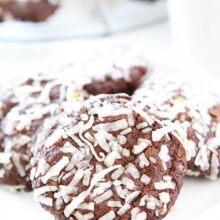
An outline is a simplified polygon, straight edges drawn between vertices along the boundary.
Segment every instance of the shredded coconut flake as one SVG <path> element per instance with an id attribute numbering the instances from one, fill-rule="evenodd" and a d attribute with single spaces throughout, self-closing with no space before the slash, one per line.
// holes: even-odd
<path id="1" fill-rule="evenodd" d="M 113 172 L 111 178 L 112 176 L 113 181 L 114 180 L 120 179 L 118 178 L 123 174 L 124 170 L 124 168 L 122 167 Z"/>
<path id="2" fill-rule="evenodd" d="M 77 220 L 83 220 L 81 219 L 86 220 L 94 219 L 94 214 L 91 212 L 83 215 L 78 211 L 73 215 L 75 216 Z M 72 220 L 72 218 L 69 219 Z"/>
<path id="3" fill-rule="evenodd" d="M 112 190 L 107 190 L 106 192 L 94 199 L 94 200 L 97 204 L 102 203 L 102 202 L 107 200 L 108 199 L 113 196 L 113 194 Z"/>
<path id="4" fill-rule="evenodd" d="M 63 168 L 69 163 L 69 158 L 65 156 L 60 160 L 53 166 L 52 166 L 46 174 L 46 175 L 42 177 L 42 181 L 45 185 L 47 182 L 51 177 L 58 176 Z"/>
<path id="5" fill-rule="evenodd" d="M 143 212 L 139 213 L 138 213 L 136 217 L 136 220 L 147 220 L 147 213 Z"/>
<path id="6" fill-rule="evenodd" d="M 139 179 L 140 178 L 140 174 L 138 170 L 134 164 L 130 163 L 129 163 L 126 168 L 127 173 L 131 174 L 131 176 L 135 179 Z"/>
<path id="7" fill-rule="evenodd" d="M 82 169 L 78 169 L 73 178 L 69 184 L 69 186 L 73 186 L 74 187 L 75 186 L 80 182 L 84 175 L 84 171 Z"/>
<path id="8" fill-rule="evenodd" d="M 130 151 L 128 149 L 124 148 L 123 147 L 122 154 L 124 157 L 129 157 L 130 155 Z"/>
<path id="9" fill-rule="evenodd" d="M 133 202 L 141 193 L 141 191 L 137 191 L 133 192 L 126 197 L 125 202 L 129 204 Z"/>
<path id="10" fill-rule="evenodd" d="M 151 141 L 146 140 L 142 142 L 141 141 L 138 145 L 134 145 L 133 150 L 132 149 L 133 154 L 137 155 L 141 153 L 150 145 Z"/>
<path id="11" fill-rule="evenodd" d="M 49 148 L 60 139 L 63 137 L 64 133 L 65 132 L 61 129 L 57 129 L 59 130 L 55 130 L 47 139 L 45 143 L 45 147 L 48 148 Z"/>
<path id="12" fill-rule="evenodd" d="M 98 132 L 99 131 L 103 131 L 110 132 L 122 130 L 128 128 L 128 124 L 126 120 L 124 119 L 123 119 L 113 122 L 110 123 L 100 124 L 93 126 L 93 130 Z"/>
<path id="13" fill-rule="evenodd" d="M 12 156 L 12 161 L 13 161 L 18 172 L 21 177 L 22 177 L 26 176 L 26 172 L 25 172 L 24 168 L 21 163 L 21 157 L 20 157 L 21 155 L 17 153 L 14 152 Z"/>
<path id="14" fill-rule="evenodd" d="M 120 208 L 117 213 L 117 214 L 121 216 L 127 212 L 130 208 L 130 205 L 128 204 L 126 204 Z"/>
<path id="15" fill-rule="evenodd" d="M 36 178 L 40 176 L 41 175 L 43 175 L 49 170 L 50 166 L 46 161 L 45 159 L 41 158 L 38 163 L 36 170 L 35 176 Z"/>
<path id="16" fill-rule="evenodd" d="M 167 182 L 163 181 L 159 181 L 161 182 L 156 182 L 154 183 L 155 189 L 160 190 L 170 189 L 174 190 L 175 188 L 175 183 L 174 183 L 170 181 Z"/>
<path id="17" fill-rule="evenodd" d="M 125 136 L 121 135 L 120 134 L 117 138 L 120 145 L 124 145 L 125 144 L 127 140 Z"/>
<path id="18" fill-rule="evenodd" d="M 94 202 L 89 202 L 91 203 L 83 203 L 78 206 L 78 209 L 87 210 L 94 211 L 95 206 Z"/>
<path id="19" fill-rule="evenodd" d="M 139 157 L 140 162 L 139 163 L 140 168 L 144 168 L 146 166 L 147 168 L 150 164 L 144 153 L 142 153 Z"/>
<path id="20" fill-rule="evenodd" d="M 105 152 L 110 153 L 110 149 L 108 144 L 107 143 L 105 138 L 102 132 L 101 131 L 99 132 L 94 135 L 97 141 L 97 142 L 99 145 Z"/>
<path id="21" fill-rule="evenodd" d="M 38 202 L 44 205 L 51 207 L 53 206 L 53 199 L 48 197 L 43 196 L 39 196 L 38 198 L 37 196 L 37 200 L 36 198 L 37 202 Z"/>
<path id="22" fill-rule="evenodd" d="M 159 155 L 158 155 L 161 160 L 166 163 L 166 162 L 170 161 L 169 150 L 167 146 L 168 145 L 162 145 L 160 150 Z"/>
<path id="23" fill-rule="evenodd" d="M 145 174 L 142 175 L 140 180 L 146 185 L 148 185 L 150 183 L 151 179 L 150 177 Z"/>
<path id="24" fill-rule="evenodd" d="M 121 201 L 108 201 L 107 206 L 112 207 L 120 207 L 118 208 L 122 207 Z"/>
<path id="25" fill-rule="evenodd" d="M 115 219 L 116 216 L 114 211 L 113 210 L 109 211 L 107 214 L 103 215 L 100 219 L 99 217 L 99 220 L 111 220 Z"/>
<path id="26" fill-rule="evenodd" d="M 130 127 L 120 132 L 120 135 L 126 135 L 132 132 L 132 129 Z"/>
<path id="27" fill-rule="evenodd" d="M 134 190 L 136 187 L 133 181 L 130 179 L 126 177 L 124 177 L 122 178 L 122 182 L 126 187 L 126 188 L 130 190 Z"/>
<path id="28" fill-rule="evenodd" d="M 159 129 L 156 129 L 158 130 L 152 132 L 152 140 L 155 142 L 159 141 L 166 135 L 175 130 L 173 126 L 169 126 L 167 127 L 163 127 Z"/>
<path id="29" fill-rule="evenodd" d="M 159 193 L 159 195 L 160 201 L 166 204 L 170 202 L 170 196 L 168 192 L 163 192 Z"/>
<path id="30" fill-rule="evenodd" d="M 34 190 L 34 196 L 35 198 L 48 192 L 55 192 L 57 190 L 57 186 L 43 186 L 45 187 L 38 188 Z"/>
<path id="31" fill-rule="evenodd" d="M 104 164 L 108 167 L 110 167 L 114 165 L 115 161 L 115 160 L 120 158 L 120 155 L 117 153 L 119 152 L 113 151 L 107 155 L 104 161 Z"/>
<path id="32" fill-rule="evenodd" d="M 31 138 L 25 135 L 21 135 L 18 140 L 18 145 L 21 146 L 22 146 L 31 142 Z"/>
<path id="33" fill-rule="evenodd" d="M 98 185 L 100 185 L 98 187 L 94 189 L 92 194 L 94 195 L 92 196 L 101 195 L 102 194 L 112 186 L 112 182 L 110 181 L 106 182 L 105 182 L 97 184 Z"/>
<path id="34" fill-rule="evenodd" d="M 135 127 L 139 130 L 144 129 L 144 128 L 148 127 L 148 123 L 147 122 L 143 122 L 139 124 Z"/>

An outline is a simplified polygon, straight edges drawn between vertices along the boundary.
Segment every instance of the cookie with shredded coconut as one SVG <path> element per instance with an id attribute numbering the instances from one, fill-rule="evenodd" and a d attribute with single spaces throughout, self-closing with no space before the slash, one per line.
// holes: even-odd
<path id="1" fill-rule="evenodd" d="M 59 0 L 21 0 L 23 1 L 17 0 L 0 0 L 0 11 L 1 21 L 8 20 L 16 20 L 29 21 L 38 22 L 46 20 L 49 17 L 54 14 L 57 9 L 59 6 Z"/>
<path id="2" fill-rule="evenodd" d="M 166 216 L 176 200 L 182 185 L 186 167 L 185 152 L 182 144 L 173 126 L 164 126 L 148 112 L 148 108 L 142 109 L 132 104 L 129 96 L 122 94 L 116 95 L 104 95 L 92 96 L 78 107 L 68 111 L 47 123 L 44 130 L 38 137 L 36 144 L 33 149 L 34 156 L 31 162 L 32 166 L 31 177 L 33 184 L 35 198 L 44 208 L 52 213 L 58 220 L 77 219 L 148 219 L 152 220 L 161 219 Z"/>
<path id="3" fill-rule="evenodd" d="M 146 76 L 148 71 L 146 67 L 147 66 L 132 66 L 126 71 L 128 72 L 124 72 L 124 70 L 119 67 L 115 66 L 113 66 L 111 70 L 108 71 L 110 72 L 106 72 L 104 78 L 98 79 L 91 77 L 91 83 L 85 84 L 84 88 L 88 93 L 93 95 L 102 94 L 114 94 L 118 93 L 125 92 L 131 96 L 134 92 L 140 85 L 142 81 L 145 77 Z M 113 76 L 113 74 L 118 77 Z M 125 74 L 127 75 L 125 78 Z"/>
<path id="4" fill-rule="evenodd" d="M 85 93 L 81 92 L 78 92 L 76 84 L 68 79 L 55 78 L 51 78 L 44 75 L 39 75 L 24 81 L 24 83 L 19 84 L 11 89 L 7 89 L 7 95 L 4 102 L 2 102 L 1 109 L 1 117 L 2 115 L 1 124 L 0 147 L 0 184 L 8 185 L 10 189 L 19 190 L 31 190 L 30 171 L 30 160 L 32 156 L 30 149 L 38 133 L 38 129 L 40 129 L 43 122 L 48 118 L 53 116 L 62 111 L 62 105 L 65 100 L 82 100 Z"/>
<path id="5" fill-rule="evenodd" d="M 91 80 L 85 84 L 84 88 L 88 93 L 93 95 L 104 94 L 108 94 L 125 93 L 131 95 L 140 85 L 149 74 L 149 65 L 147 62 L 142 56 L 128 48 L 121 47 L 123 48 L 115 48 L 103 53 L 96 54 L 94 58 L 88 61 L 83 67 L 83 72 L 86 77 Z"/>
<path id="6" fill-rule="evenodd" d="M 7 116 L 4 120 L 4 124 L 0 133 L 0 183 L 10 185 L 19 188 L 30 189 L 29 172 L 29 161 L 31 156 L 29 146 L 33 144 L 33 140 L 37 133 L 36 131 L 41 125 L 45 118 L 52 116 L 57 103 L 65 105 L 65 100 L 82 100 L 90 94 L 109 93 L 114 93 L 121 92 L 130 93 L 137 88 L 147 73 L 147 69 L 145 61 L 140 62 L 135 60 L 136 55 L 133 57 L 133 53 L 126 53 L 126 55 L 120 56 L 120 62 L 112 62 L 112 54 L 106 58 L 108 63 L 104 63 L 102 59 L 98 58 L 91 64 L 87 64 L 83 63 L 77 66 L 72 64 L 64 65 L 46 72 L 27 79 L 23 79 L 11 87 L 4 89 L 0 94 L 0 115 L 1 119 Z M 30 137 L 29 143 L 24 145 L 20 146 L 20 137 L 21 133 Z M 43 114 L 37 119 L 32 120 L 30 117 L 36 117 L 35 107 L 41 114 L 46 108 L 49 114 Z M 93 66 L 95 65 L 97 70 L 96 64 L 99 64 L 99 73 L 95 74 Z M 39 124 L 30 133 L 29 129 L 33 124 Z M 30 123 L 28 128 L 23 126 L 22 123 Z M 24 164 L 22 169 L 26 172 L 21 172 L 21 164 Z M 9 127 L 12 131 L 7 131 Z M 20 159 L 15 161 L 15 157 Z M 11 110 L 12 108 L 12 113 L 8 114 Z M 82 72 L 86 68 L 86 72 Z M 14 152 L 16 156 L 13 156 Z M 127 58 L 131 56 L 132 58 Z M 17 129 L 17 124 L 19 124 Z"/>
<path id="7" fill-rule="evenodd" d="M 142 87 L 136 91 L 133 97 L 134 100 L 140 102 L 145 106 L 150 106 L 150 112 L 160 117 L 161 119 L 173 121 L 176 125 L 181 126 L 185 136 L 188 138 L 188 144 L 186 145 L 188 154 L 188 175 L 207 177 L 211 179 L 215 179 L 220 176 L 220 120 L 220 109 L 219 105 L 220 101 L 219 97 L 215 94 L 195 85 L 188 84 L 190 83 L 165 80 L 158 81 L 154 79 L 150 81 L 146 81 Z"/>

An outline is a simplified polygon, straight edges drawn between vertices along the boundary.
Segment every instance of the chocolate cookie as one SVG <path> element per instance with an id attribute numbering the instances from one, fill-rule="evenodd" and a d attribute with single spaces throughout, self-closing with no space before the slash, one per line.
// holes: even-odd
<path id="1" fill-rule="evenodd" d="M 15 87 L 11 91 L 9 90 L 6 100 L 1 107 L 3 118 L 1 122 L 0 155 L 0 183 L 10 186 L 10 188 L 17 190 L 23 189 L 28 191 L 31 190 L 30 173 L 30 160 L 32 156 L 30 149 L 36 137 L 41 126 L 46 119 L 55 115 L 62 111 L 62 105 L 65 100 L 82 100 L 84 96 L 83 92 L 77 92 L 77 86 L 72 82 L 63 82 L 60 78 L 48 79 L 44 75 L 29 79 L 22 84 Z"/>
<path id="2" fill-rule="evenodd" d="M 1 124 L 0 134 L 0 183 L 8 185 L 14 189 L 20 189 L 31 190 L 31 185 L 29 176 L 30 166 L 30 159 L 32 155 L 30 149 L 35 139 L 42 124 L 47 118 L 52 117 L 61 111 L 63 107 L 67 108 L 76 102 L 66 104 L 65 101 L 70 100 L 82 100 L 87 97 L 92 93 L 105 93 L 121 91 L 129 93 L 131 89 L 135 89 L 140 83 L 147 73 L 147 68 L 143 66 L 128 66 L 125 68 L 118 64 L 116 68 L 111 66 L 111 77 L 112 81 L 108 82 L 107 72 L 103 72 L 101 77 L 102 83 L 106 87 L 101 87 L 97 85 L 96 78 L 92 78 L 89 74 L 82 76 L 81 72 L 76 72 L 74 65 L 66 65 L 54 71 L 56 74 L 51 76 L 46 74 L 39 74 L 34 77 L 26 79 L 18 83 L 11 88 L 3 89 L 0 95 L 0 126 Z M 25 124 L 21 128 L 16 124 Z M 21 141 L 20 138 L 25 138 L 26 142 Z M 88 71 L 92 72 L 89 65 Z M 120 69 L 120 74 L 115 74 Z M 121 84 L 126 85 L 121 88 Z M 2 126 L 1 123 L 2 118 L 3 119 Z"/>
<path id="3" fill-rule="evenodd" d="M 218 96 L 207 91 L 202 88 L 197 88 L 194 84 L 194 87 L 186 83 L 181 83 L 164 80 L 158 81 L 153 80 L 151 81 L 146 81 L 142 87 L 136 91 L 133 97 L 134 100 L 140 102 L 145 106 L 150 106 L 150 113 L 157 115 L 162 119 L 167 119 L 182 127 L 185 135 L 188 139 L 187 149 L 188 153 L 188 175 L 208 177 L 208 178 L 215 179 L 220 176 L 220 135 L 219 131 L 220 125 L 220 110 L 219 103 L 220 100 Z"/>
<path id="4" fill-rule="evenodd" d="M 33 149 L 33 153 L 31 178 L 33 181 L 33 185 L 35 198 L 44 208 L 52 213 L 58 220 L 77 219 L 141 219 L 156 220 L 165 217 L 176 200 L 183 182 L 183 177 L 186 171 L 185 150 L 172 126 L 164 126 L 148 112 L 148 108 L 142 109 L 132 104 L 128 95 L 120 94 L 116 95 L 105 95 L 93 96 L 68 112 L 64 113 L 45 126 L 45 130 L 38 136 L 37 142 Z"/>
<path id="5" fill-rule="evenodd" d="M 132 95 L 144 80 L 149 73 L 148 63 L 146 61 L 143 57 L 132 51 L 128 48 L 116 48 L 107 52 L 97 55 L 92 59 L 84 65 L 83 72 L 86 77 L 91 80 L 85 84 L 84 88 L 88 93 L 93 95 L 104 94 L 111 94 L 124 93 Z"/>
<path id="6" fill-rule="evenodd" d="M 124 74 L 123 69 L 117 67 L 113 67 L 113 69 L 108 73 L 106 73 L 104 79 L 97 79 L 91 78 L 92 81 L 88 84 L 85 85 L 84 88 L 88 93 L 93 95 L 104 94 L 114 94 L 123 92 L 132 95 L 134 92 L 140 85 L 144 77 L 147 75 L 148 71 L 146 67 L 147 66 L 132 66 L 128 71 L 127 76 L 129 77 L 124 77 L 120 72 Z M 119 72 L 119 73 L 116 78 L 112 73 L 118 72 Z"/>
<path id="7" fill-rule="evenodd" d="M 2 129 L 4 136 L 3 141 L 1 145 L 1 150 L 4 150 L 4 152 L 0 153 L 1 162 L 0 167 L 1 174 L 0 179 L 0 183 L 12 186 L 14 186 L 13 188 L 18 190 L 22 189 L 27 190 L 31 190 L 31 184 L 29 176 L 30 168 L 30 163 L 31 155 L 30 148 L 34 140 L 38 133 L 38 130 L 46 118 L 51 117 L 49 116 L 54 115 L 56 110 L 60 108 L 55 104 L 48 105 L 36 104 L 31 104 L 29 105 L 19 105 L 13 108 L 10 112 L 2 122 Z"/>
<path id="8" fill-rule="evenodd" d="M 1 20 L 14 19 L 16 20 L 29 21 L 37 22 L 44 21 L 56 11 L 59 5 L 57 0 L 52 1 L 46 0 L 27 0 L 23 1 L 15 0 L 0 0 L 0 16 Z"/>

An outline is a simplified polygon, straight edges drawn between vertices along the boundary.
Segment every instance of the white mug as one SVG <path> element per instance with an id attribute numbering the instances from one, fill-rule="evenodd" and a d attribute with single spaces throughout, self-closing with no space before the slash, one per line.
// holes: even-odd
<path id="1" fill-rule="evenodd" d="M 186 68 L 192 68 L 199 71 L 206 71 L 216 72 L 220 73 L 220 0 L 168 0 L 169 13 L 170 19 L 171 29 L 174 47 L 180 62 L 183 66 L 184 64 Z"/>

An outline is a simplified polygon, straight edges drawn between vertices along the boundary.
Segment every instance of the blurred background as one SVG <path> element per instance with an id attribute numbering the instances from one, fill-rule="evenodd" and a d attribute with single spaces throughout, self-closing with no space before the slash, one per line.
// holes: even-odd
<path id="1" fill-rule="evenodd" d="M 141 52 L 149 60 L 156 63 L 168 65 L 173 63 L 173 53 L 171 49 L 171 40 L 168 21 L 168 9 L 166 0 L 49 0 L 17 0 L 0 0 L 0 65 L 1 73 L 5 78 L 11 74 L 4 74 L 22 67 L 29 68 L 33 71 L 34 67 L 33 62 L 37 61 L 45 63 L 50 62 L 58 63 L 67 60 L 74 61 L 79 58 L 94 53 L 94 50 L 103 50 L 119 46 L 129 46 Z"/>
<path id="2" fill-rule="evenodd" d="M 66 60 L 71 60 L 76 61 L 79 57 L 84 57 L 92 53 L 96 50 L 120 46 L 129 46 L 141 52 L 150 62 L 156 66 L 164 66 L 174 68 L 183 71 L 195 73 L 208 73 L 218 74 L 220 71 L 220 65 L 218 60 L 220 48 L 220 17 L 219 13 L 220 1 L 216 0 L 207 1 L 203 0 L 86 0 L 0 0 L 0 63 L 1 75 L 8 76 L 10 71 L 15 69 L 19 66 L 25 66 L 26 70 L 30 64 L 30 69 L 34 69 L 33 62 L 37 61 L 45 63 L 47 62 L 56 63 L 62 62 Z"/>

